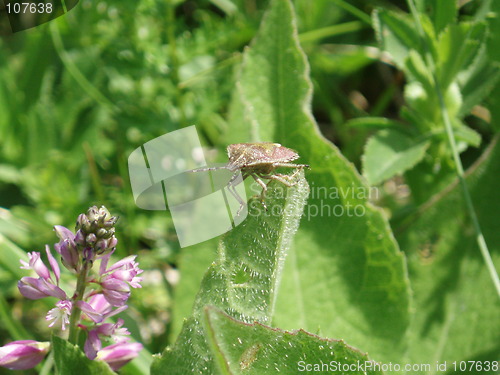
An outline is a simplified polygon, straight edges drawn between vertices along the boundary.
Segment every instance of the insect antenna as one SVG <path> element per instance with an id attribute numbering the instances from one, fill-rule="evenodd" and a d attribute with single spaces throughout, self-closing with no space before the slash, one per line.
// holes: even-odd
<path id="1" fill-rule="evenodd" d="M 199 172 L 212 171 L 224 169 L 228 169 L 227 165 L 223 165 L 225 166 L 211 167 L 205 167 L 191 170 L 187 171 L 190 173 Z"/>

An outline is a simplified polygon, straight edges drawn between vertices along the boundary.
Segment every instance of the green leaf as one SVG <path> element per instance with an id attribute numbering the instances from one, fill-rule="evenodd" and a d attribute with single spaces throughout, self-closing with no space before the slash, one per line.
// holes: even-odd
<path id="1" fill-rule="evenodd" d="M 463 103 L 460 108 L 459 115 L 464 116 L 470 113 L 470 112 L 474 106 L 481 103 L 490 93 L 497 83 L 500 76 L 500 64 L 496 62 L 491 62 L 486 52 L 486 48 L 481 48 L 478 55 L 471 66 L 464 72 L 459 75 L 458 80 L 461 87 L 461 93 L 463 97 Z"/>
<path id="2" fill-rule="evenodd" d="M 432 73 L 428 68 L 421 55 L 414 50 L 409 51 L 407 59 L 405 60 L 405 64 L 406 70 L 410 73 L 410 77 L 415 80 L 419 82 L 424 88 L 429 95 L 431 95 L 435 92 L 433 79 Z"/>
<path id="3" fill-rule="evenodd" d="M 402 131 L 406 130 L 406 125 L 401 122 L 387 118 L 383 117 L 358 117 L 360 118 L 355 118 L 348 121 L 344 124 L 348 127 L 375 129 L 396 128 Z"/>
<path id="4" fill-rule="evenodd" d="M 329 374 L 382 374 L 382 372 L 369 369 L 365 372 L 361 371 L 342 371 L 342 367 L 356 369 L 359 363 L 366 364 L 369 360 L 368 356 L 348 346 L 341 340 L 327 340 L 301 330 L 288 332 L 276 329 L 260 324 L 245 324 L 232 318 L 213 307 L 206 307 L 205 312 L 205 328 L 210 338 L 210 346 L 219 366 L 220 374 L 235 375 L 241 374 L 250 375 L 273 375 L 278 372 L 286 374 L 294 374 L 305 371 L 308 373 L 324 371 L 326 364 Z"/>
<path id="5" fill-rule="evenodd" d="M 61 375 L 73 374 L 84 375 L 98 375 L 115 374 L 104 361 L 88 359 L 79 347 L 74 345 L 63 339 L 56 336 L 52 336 L 52 343 L 54 354 L 54 360 L 57 373 Z"/>
<path id="6" fill-rule="evenodd" d="M 448 361 L 448 366 L 454 361 L 469 360 L 484 361 L 497 361 L 500 356 L 500 322 L 498 318 L 500 311 L 500 302 L 478 248 L 475 236 L 458 181 L 455 180 L 449 187 L 431 198 L 413 215 L 394 225 L 398 240 L 408 256 L 409 267 L 415 299 L 414 321 L 409 332 L 410 348 L 408 354 L 408 363 L 432 363 Z M 478 217 L 496 269 L 500 269 L 500 232 L 498 228 L 498 214 L 500 207 L 498 196 L 498 177 L 500 173 L 500 149 L 497 136 L 484 154 L 468 172 L 467 181 Z M 473 368 L 469 373 L 496 374 L 499 371 L 482 371 Z"/>
<path id="7" fill-rule="evenodd" d="M 481 143 L 481 135 L 473 129 L 462 123 L 458 122 L 458 126 L 454 127 L 454 134 L 457 140 L 463 141 L 468 145 L 475 147 L 479 147 Z"/>
<path id="8" fill-rule="evenodd" d="M 375 185 L 384 181 L 411 168 L 419 162 L 425 155 L 425 151 L 429 146 L 429 142 L 418 141 L 398 131 L 390 129 L 386 129 L 378 132 L 368 140 L 363 157 L 363 173 L 370 184 Z"/>
<path id="9" fill-rule="evenodd" d="M 293 9 L 289 1 L 272 1 L 270 10 L 265 17 L 256 39 L 245 53 L 241 72 L 231 109 L 230 126 L 225 137 L 227 143 L 263 141 L 275 141 L 297 150 L 301 157 L 300 161 L 312 165 L 306 174 L 312 189 L 305 211 L 305 216 L 286 262 L 273 325 L 285 329 L 304 329 L 311 332 L 321 331 L 322 336 L 344 340 L 349 344 L 368 352 L 371 358 L 399 360 L 404 350 L 401 342 L 408 324 L 410 294 L 403 257 L 381 212 L 369 204 L 370 195 L 375 198 L 377 190 L 366 186 L 353 165 L 345 159 L 336 147 L 322 136 L 311 115 L 310 106 L 312 88 L 308 75 L 309 67 L 298 42 Z"/>
<path id="10" fill-rule="evenodd" d="M 484 23 L 467 23 L 463 22 L 457 25 L 451 25 L 440 35 L 438 43 L 438 50 L 437 73 L 442 89 L 446 90 L 451 83 L 457 78 L 457 74 L 471 64 L 486 36 L 486 28 Z"/>
<path id="11" fill-rule="evenodd" d="M 270 324 L 273 313 L 285 258 L 299 223 L 309 191 L 308 185 L 302 173 L 294 186 L 286 188 L 279 182 L 275 181 L 269 184 L 265 200 L 269 211 L 264 210 L 259 197 L 252 198 L 249 202 L 249 212 L 244 222 L 226 234 L 220 242 L 218 259 L 208 270 L 203 280 L 194 305 L 192 317 L 186 321 L 180 334 L 173 348 L 168 348 L 153 364 L 151 374 L 184 374 L 194 372 L 206 374 L 216 374 L 215 365 L 211 356 L 202 325 L 204 306 L 213 305 L 222 309 L 231 316 L 249 323 L 257 321 Z"/>
<path id="12" fill-rule="evenodd" d="M 439 34 L 448 24 L 452 23 L 456 20 L 457 10 L 457 0 L 440 0 L 438 1 L 433 1 L 429 2 L 435 7 L 432 13 L 432 18 L 435 30 Z"/>
<path id="13" fill-rule="evenodd" d="M 415 50 L 422 54 L 422 46 L 417 28 L 414 25 L 413 18 L 408 14 L 398 13 L 381 9 L 376 9 L 373 13 L 373 25 L 376 33 L 377 39 L 383 51 L 387 51 L 392 57 L 395 63 L 402 69 L 404 66 L 404 62 L 410 50 Z"/>

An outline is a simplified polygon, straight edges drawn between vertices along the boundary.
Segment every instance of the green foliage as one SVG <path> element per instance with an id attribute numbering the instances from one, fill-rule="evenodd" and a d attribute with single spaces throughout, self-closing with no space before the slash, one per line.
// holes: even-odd
<path id="1" fill-rule="evenodd" d="M 443 118 L 438 96 L 439 91 L 443 92 L 447 114 L 451 121 L 460 152 L 465 151 L 469 146 L 478 147 L 481 141 L 479 134 L 464 123 L 465 116 L 469 114 L 472 108 L 483 100 L 494 87 L 500 75 L 500 68 L 496 62 L 488 59 L 487 24 L 480 19 L 455 22 L 456 1 L 442 1 L 432 5 L 432 20 L 423 12 L 413 15 L 378 8 L 373 15 L 376 34 L 383 50 L 390 54 L 395 64 L 404 71 L 409 81 L 405 88 L 405 98 L 407 105 L 401 109 L 401 115 L 408 123 L 408 127 L 413 133 L 413 140 L 402 141 L 401 148 L 407 148 L 410 153 L 414 143 L 419 143 L 423 139 L 430 139 L 426 157 L 413 158 L 411 162 L 403 162 L 370 182 L 379 183 L 402 173 L 415 166 L 419 172 L 427 174 L 427 182 L 422 186 L 412 186 L 410 178 L 409 183 L 418 198 L 417 203 L 421 203 L 440 190 L 444 180 L 447 185 L 453 176 L 453 171 L 439 173 L 447 168 L 442 165 L 452 165 L 452 154 L 445 136 Z M 368 177 L 374 174 L 373 167 L 377 165 L 381 156 L 371 151 L 370 143 L 374 145 L 375 139 L 371 139 L 364 155 L 364 170 Z"/>
<path id="2" fill-rule="evenodd" d="M 367 141 L 364 157 L 366 160 L 364 163 L 364 174 L 370 184 L 375 185 L 386 180 L 395 175 L 403 172 L 412 167 L 422 160 L 429 145 L 429 142 L 420 142 L 396 130 L 386 129 L 378 132 Z"/>

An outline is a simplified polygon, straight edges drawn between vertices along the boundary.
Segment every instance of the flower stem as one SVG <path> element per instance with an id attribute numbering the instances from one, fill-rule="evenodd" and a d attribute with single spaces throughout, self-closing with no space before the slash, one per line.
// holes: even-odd
<path id="1" fill-rule="evenodd" d="M 87 284 L 87 278 L 89 271 L 92 266 L 92 261 L 84 261 L 81 271 L 78 277 L 76 289 L 75 293 L 72 299 L 72 308 L 69 326 L 69 342 L 73 344 L 77 344 L 79 331 L 78 326 L 80 319 L 81 313 L 81 309 L 77 306 L 77 302 L 83 299 L 83 297 Z"/>

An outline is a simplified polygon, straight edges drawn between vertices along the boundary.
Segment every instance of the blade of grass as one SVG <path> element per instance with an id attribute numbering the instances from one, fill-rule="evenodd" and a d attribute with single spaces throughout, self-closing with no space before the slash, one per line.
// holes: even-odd
<path id="1" fill-rule="evenodd" d="M 332 0 L 332 2 L 346 11 L 351 14 L 358 18 L 369 25 L 373 24 L 370 16 L 354 6 L 345 1 L 341 0 Z"/>
<path id="2" fill-rule="evenodd" d="M 359 21 L 351 21 L 344 23 L 321 28 L 313 30 L 300 34 L 299 37 L 300 42 L 309 42 L 333 36 L 359 31 L 369 26 Z"/>

